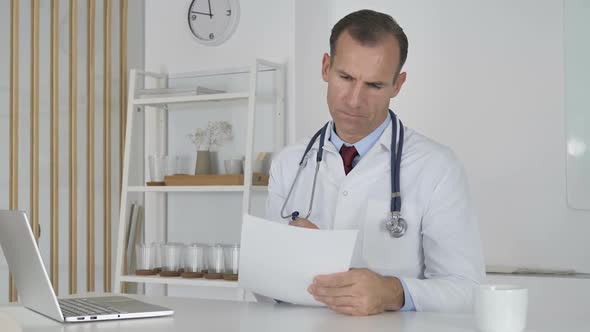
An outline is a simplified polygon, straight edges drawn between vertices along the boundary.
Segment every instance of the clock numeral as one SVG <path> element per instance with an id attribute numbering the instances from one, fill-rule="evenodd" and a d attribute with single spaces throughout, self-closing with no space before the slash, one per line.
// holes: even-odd
<path id="1" fill-rule="evenodd" d="M 212 33 L 209 34 L 209 39 L 212 40 L 214 39 L 214 34 Z"/>
<path id="2" fill-rule="evenodd" d="M 230 10 L 226 10 L 226 16 L 231 16 L 232 13 L 231 8 Z"/>
<path id="3" fill-rule="evenodd" d="M 196 20 L 196 15 L 191 15 L 191 19 L 194 20 Z"/>

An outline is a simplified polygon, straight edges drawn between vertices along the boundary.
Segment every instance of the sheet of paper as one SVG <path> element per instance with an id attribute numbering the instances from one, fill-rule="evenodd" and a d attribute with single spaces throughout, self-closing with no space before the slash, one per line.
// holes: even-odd
<path id="1" fill-rule="evenodd" d="M 343 272 L 349 269 L 353 251 L 357 236 L 357 230 L 321 230 L 300 228 L 266 220 L 245 214 L 242 227 L 239 272 L 239 286 L 258 294 L 275 299 L 295 304 L 320 306 L 324 304 L 316 301 L 306 290 L 316 275 Z"/>

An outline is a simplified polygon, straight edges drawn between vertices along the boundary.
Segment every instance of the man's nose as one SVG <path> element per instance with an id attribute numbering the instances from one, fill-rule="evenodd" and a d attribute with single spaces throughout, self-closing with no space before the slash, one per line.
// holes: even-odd
<path id="1" fill-rule="evenodd" d="M 349 91 L 348 90 L 347 100 L 348 106 L 352 108 L 356 108 L 360 106 L 362 102 L 364 92 L 363 90 L 363 86 L 362 82 L 358 81 L 351 85 Z"/>

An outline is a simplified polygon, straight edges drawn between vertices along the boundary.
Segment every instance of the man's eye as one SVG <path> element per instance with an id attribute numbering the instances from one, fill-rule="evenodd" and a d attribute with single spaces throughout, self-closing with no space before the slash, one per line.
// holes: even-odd
<path id="1" fill-rule="evenodd" d="M 378 89 L 378 90 L 382 88 L 382 86 L 378 84 L 377 84 L 372 83 L 368 84 L 371 88 Z"/>
<path id="2" fill-rule="evenodd" d="M 348 75 L 340 75 L 341 78 L 348 81 L 352 79 L 352 77 Z"/>

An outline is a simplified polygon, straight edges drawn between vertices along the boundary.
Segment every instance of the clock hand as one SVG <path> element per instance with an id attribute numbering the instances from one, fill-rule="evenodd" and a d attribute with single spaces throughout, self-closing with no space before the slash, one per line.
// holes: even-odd
<path id="1" fill-rule="evenodd" d="M 209 15 L 212 20 L 212 15 L 213 17 L 211 9 L 211 4 L 210 0 L 208 0 L 209 11 Z"/>
<path id="2" fill-rule="evenodd" d="M 208 13 L 199 12 L 195 11 L 191 11 L 191 13 L 199 14 L 209 16 L 211 15 Z"/>

